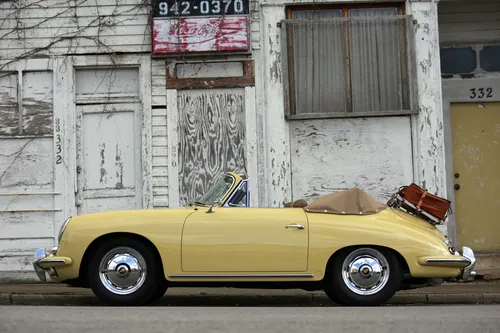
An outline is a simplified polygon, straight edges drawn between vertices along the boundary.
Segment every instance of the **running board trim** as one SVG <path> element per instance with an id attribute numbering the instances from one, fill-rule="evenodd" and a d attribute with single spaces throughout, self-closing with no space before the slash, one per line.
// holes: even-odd
<path id="1" fill-rule="evenodd" d="M 207 278 L 313 278 L 315 274 L 173 274 L 168 276 L 171 278 L 188 278 L 186 279 L 194 278 L 198 278 L 202 279 Z"/>

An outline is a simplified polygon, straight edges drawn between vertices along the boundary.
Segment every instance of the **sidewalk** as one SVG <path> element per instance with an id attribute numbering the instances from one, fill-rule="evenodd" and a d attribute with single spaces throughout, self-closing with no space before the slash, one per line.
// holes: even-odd
<path id="1" fill-rule="evenodd" d="M 187 306 L 233 306 L 237 305 L 258 306 L 295 306 L 299 305 L 308 306 L 334 305 L 322 291 L 310 292 L 296 289 L 288 290 L 234 289 L 230 288 L 170 288 L 162 299 L 156 305 Z M 500 304 L 500 281 L 460 283 L 445 284 L 435 287 L 429 287 L 398 292 L 387 304 L 393 305 L 430 304 Z M 71 288 L 64 285 L 52 283 L 43 284 L 0 284 L 0 305 L 100 305 L 99 301 L 89 289 Z"/>

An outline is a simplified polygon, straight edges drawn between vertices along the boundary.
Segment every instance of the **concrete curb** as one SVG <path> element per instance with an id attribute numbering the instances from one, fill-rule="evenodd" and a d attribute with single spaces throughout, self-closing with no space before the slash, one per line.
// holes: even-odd
<path id="1" fill-rule="evenodd" d="M 213 294 L 173 295 L 169 296 L 168 293 L 159 301 L 154 306 L 336 306 L 326 295 L 281 295 L 277 294 L 271 295 L 221 295 Z M 442 294 L 431 293 L 427 294 L 396 294 L 386 305 L 416 305 L 459 304 L 500 304 L 500 293 L 476 294 Z M 0 305 L 21 305 L 52 306 L 93 306 L 102 304 L 95 296 L 81 295 L 61 295 L 4 293 L 0 295 Z"/>

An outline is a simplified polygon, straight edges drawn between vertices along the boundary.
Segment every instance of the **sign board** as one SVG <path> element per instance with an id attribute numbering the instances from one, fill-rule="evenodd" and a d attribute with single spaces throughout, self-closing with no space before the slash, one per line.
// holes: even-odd
<path id="1" fill-rule="evenodd" d="M 249 0 L 157 0 L 154 4 L 152 29 L 153 55 L 169 54 L 239 52 L 248 52 L 250 43 L 249 32 Z"/>

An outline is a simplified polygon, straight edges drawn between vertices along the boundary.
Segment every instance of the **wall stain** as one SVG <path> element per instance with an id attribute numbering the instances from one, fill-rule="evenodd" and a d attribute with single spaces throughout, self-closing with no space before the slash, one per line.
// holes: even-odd
<path id="1" fill-rule="evenodd" d="M 100 183 L 102 183 L 105 181 L 104 177 L 106 176 L 107 172 L 104 166 L 105 162 L 105 143 L 103 143 L 98 146 L 101 148 L 100 153 L 101 158 L 100 167 Z"/>
<path id="2" fill-rule="evenodd" d="M 115 189 L 120 189 L 124 188 L 123 181 L 123 163 L 120 149 L 119 148 L 118 143 L 116 146 L 116 155 L 115 160 L 116 172 L 116 176 L 119 180 L 115 185 Z"/>

